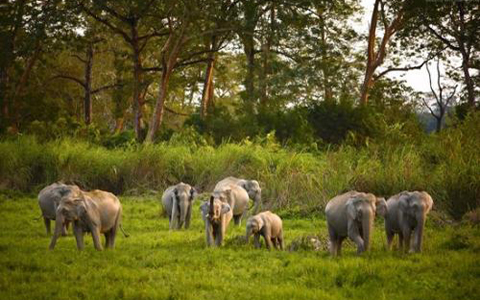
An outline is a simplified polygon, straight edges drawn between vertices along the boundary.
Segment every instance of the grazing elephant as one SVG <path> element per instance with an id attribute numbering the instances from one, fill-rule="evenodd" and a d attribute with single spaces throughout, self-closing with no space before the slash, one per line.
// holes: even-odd
<path id="1" fill-rule="evenodd" d="M 212 195 L 209 201 L 203 203 L 200 207 L 202 214 L 202 218 L 205 224 L 206 240 L 207 246 L 221 246 L 223 242 L 228 225 L 232 218 L 232 211 L 229 204 L 222 201 L 216 196 Z"/>
<path id="2" fill-rule="evenodd" d="M 68 185 L 61 183 L 54 183 L 48 186 L 47 186 L 40 191 L 38 195 L 38 203 L 40 207 L 44 221 L 45 226 L 47 235 L 51 234 L 51 225 L 50 221 L 56 219 L 56 210 L 61 198 L 66 195 L 73 191 L 78 192 L 80 189 L 75 185 Z M 64 237 L 67 233 L 68 225 L 68 220 L 63 224 L 61 233 Z"/>
<path id="3" fill-rule="evenodd" d="M 260 234 L 264 237 L 267 249 L 271 249 L 274 245 L 276 249 L 280 248 L 282 251 L 284 248 L 283 233 L 282 222 L 281 218 L 277 215 L 269 211 L 265 211 L 251 217 L 247 220 L 246 229 L 246 241 L 248 244 L 249 238 L 253 233 L 254 237 L 254 244 L 256 248 L 260 248 Z"/>
<path id="4" fill-rule="evenodd" d="M 424 228 L 427 215 L 433 205 L 433 198 L 426 192 L 413 191 L 413 192 L 404 191 L 389 198 L 386 204 L 386 210 L 384 215 L 385 221 L 385 227 L 387 239 L 387 248 L 391 250 L 391 248 L 395 233 L 399 235 L 399 239 L 400 249 L 409 250 L 411 252 L 421 252 Z M 410 242 L 413 232 L 413 243 Z"/>
<path id="5" fill-rule="evenodd" d="M 261 206 L 261 189 L 259 183 L 255 180 L 251 180 L 241 179 L 234 177 L 230 176 L 218 182 L 214 190 L 220 189 L 223 186 L 228 185 L 235 184 L 243 188 L 248 192 L 249 198 L 253 200 L 254 204 L 253 213 L 257 213 Z"/>
<path id="6" fill-rule="evenodd" d="M 376 198 L 373 194 L 351 191 L 335 197 L 329 201 L 325 209 L 326 216 L 330 240 L 330 251 L 333 256 L 341 255 L 341 245 L 344 239 L 348 236 L 357 246 L 357 255 L 369 249 L 370 241 L 373 228 L 373 223 L 377 206 L 385 205 L 385 198 Z"/>
<path id="7" fill-rule="evenodd" d="M 248 207 L 249 198 L 248 194 L 245 189 L 237 185 L 233 184 L 224 185 L 213 191 L 213 195 L 221 201 L 229 204 L 230 208 L 231 208 L 235 224 L 240 226 L 242 217 L 247 213 Z"/>
<path id="8" fill-rule="evenodd" d="M 196 190 L 188 184 L 182 182 L 176 185 L 168 187 L 163 194 L 162 199 L 162 203 L 167 214 L 169 218 L 170 229 L 180 229 L 185 224 L 185 229 L 189 229 L 191 218 L 191 212 L 193 201 L 197 194 Z"/>
<path id="9" fill-rule="evenodd" d="M 62 223 L 67 220 L 73 223 L 73 229 L 78 249 L 82 250 L 84 247 L 83 237 L 85 232 L 91 232 L 93 239 L 94 245 L 97 250 L 103 250 L 100 240 L 100 234 L 104 233 L 106 240 L 105 247 L 110 248 L 114 248 L 116 234 L 119 228 L 123 230 L 120 225 L 121 221 L 122 207 L 118 198 L 111 193 L 99 190 L 95 190 L 90 192 L 79 191 L 68 194 L 62 198 L 56 212 L 56 224 L 55 231 L 50 244 L 50 249 L 53 250 L 61 230 Z M 127 235 L 123 232 L 126 237 Z"/>

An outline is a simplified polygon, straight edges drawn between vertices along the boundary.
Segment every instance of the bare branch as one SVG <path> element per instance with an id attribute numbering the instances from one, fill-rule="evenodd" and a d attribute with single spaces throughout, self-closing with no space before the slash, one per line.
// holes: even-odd
<path id="1" fill-rule="evenodd" d="M 70 80 L 75 82 L 82 86 L 84 88 L 86 88 L 86 83 L 81 80 L 75 77 L 69 75 L 63 74 L 58 74 L 58 75 L 51 77 L 50 80 L 53 80 L 59 78 Z"/>
<path id="2" fill-rule="evenodd" d="M 115 83 L 117 84 L 112 84 L 108 85 L 92 90 L 91 93 L 92 95 L 100 92 L 104 90 L 105 90 L 113 88 L 120 87 L 124 85 L 123 83 Z"/>

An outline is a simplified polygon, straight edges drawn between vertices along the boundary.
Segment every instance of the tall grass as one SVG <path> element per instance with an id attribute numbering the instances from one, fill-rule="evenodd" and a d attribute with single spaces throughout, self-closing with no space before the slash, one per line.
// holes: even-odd
<path id="1" fill-rule="evenodd" d="M 478 206 L 480 197 L 480 138 L 478 134 L 463 134 L 467 132 L 480 132 L 478 117 L 462 126 L 440 135 L 429 137 L 419 145 L 378 143 L 360 148 L 348 146 L 313 153 L 292 151 L 273 145 L 261 145 L 249 142 L 236 144 L 230 143 L 223 144 L 218 147 L 183 145 L 177 142 L 152 145 L 140 145 L 124 148 L 108 149 L 82 141 L 66 139 L 43 143 L 30 136 L 0 142 L 0 187 L 4 189 L 16 189 L 21 191 L 34 192 L 56 180 L 75 183 L 86 189 L 98 188 L 119 193 L 141 192 L 147 190 L 163 190 L 166 186 L 182 181 L 191 183 L 204 192 L 211 191 L 217 181 L 227 176 L 234 176 L 256 179 L 261 182 L 266 207 L 291 209 L 303 211 L 321 210 L 329 199 L 340 192 L 352 189 L 367 191 L 384 196 L 389 196 L 404 190 L 425 190 L 432 194 L 437 207 L 449 211 L 455 217 L 459 217 L 465 212 Z"/>

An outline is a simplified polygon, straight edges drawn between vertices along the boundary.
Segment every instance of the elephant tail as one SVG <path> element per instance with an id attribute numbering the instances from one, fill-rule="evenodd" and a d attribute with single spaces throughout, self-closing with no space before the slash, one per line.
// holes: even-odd
<path id="1" fill-rule="evenodd" d="M 119 226 L 124 236 L 124 237 L 128 238 L 130 235 L 124 231 L 122 224 L 119 225 Z"/>

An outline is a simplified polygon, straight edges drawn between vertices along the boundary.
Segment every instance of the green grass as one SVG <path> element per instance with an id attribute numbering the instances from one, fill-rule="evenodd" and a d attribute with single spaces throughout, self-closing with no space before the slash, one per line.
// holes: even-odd
<path id="1" fill-rule="evenodd" d="M 198 207 L 200 203 L 196 202 L 191 229 L 174 232 L 168 231 L 168 220 L 160 215 L 159 196 L 143 197 L 121 197 L 124 208 L 124 228 L 132 235 L 128 238 L 119 235 L 115 249 L 98 252 L 93 249 L 91 237 L 86 235 L 86 250 L 78 252 L 70 230 L 69 236 L 59 240 L 55 251 L 48 251 L 49 238 L 45 235 L 43 222 L 34 220 L 40 213 L 35 199 L 17 196 L 14 200 L 0 197 L 0 299 L 183 299 L 417 299 L 428 300 L 475 299 L 480 293 L 480 228 L 463 225 L 440 225 L 430 219 L 427 223 L 424 253 L 408 255 L 383 251 L 384 235 L 381 222 L 377 221 L 371 253 L 357 257 L 353 246 L 348 242 L 341 258 L 332 258 L 324 251 L 275 251 L 257 250 L 240 242 L 245 227 L 238 228 L 231 224 L 228 230 L 225 246 L 219 249 L 209 249 L 205 247 L 203 226 Z M 322 214 L 316 212 L 301 218 L 290 212 L 283 212 L 284 229 L 287 248 L 292 241 L 306 235 L 326 236 L 326 227 Z"/>

